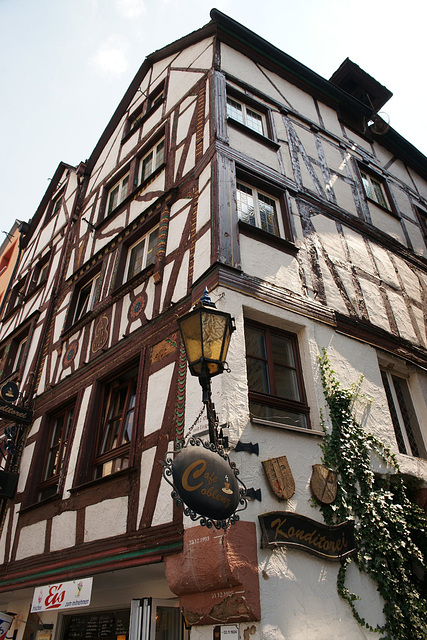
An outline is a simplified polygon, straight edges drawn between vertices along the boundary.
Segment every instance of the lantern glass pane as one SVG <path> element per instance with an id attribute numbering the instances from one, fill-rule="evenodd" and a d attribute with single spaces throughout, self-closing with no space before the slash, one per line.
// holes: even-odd
<path id="1" fill-rule="evenodd" d="M 184 342 L 188 360 L 190 365 L 198 360 L 202 357 L 202 344 L 200 328 L 200 320 L 199 313 L 190 315 L 180 320 L 180 327 Z"/>
<path id="2" fill-rule="evenodd" d="M 204 357 L 210 360 L 221 362 L 222 350 L 224 334 L 226 327 L 226 322 L 227 318 L 222 315 L 203 311 L 202 314 L 202 321 L 203 343 Z"/>

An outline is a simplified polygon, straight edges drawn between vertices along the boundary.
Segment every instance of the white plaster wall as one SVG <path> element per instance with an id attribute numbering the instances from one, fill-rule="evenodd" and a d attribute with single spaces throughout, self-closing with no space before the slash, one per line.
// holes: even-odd
<path id="1" fill-rule="evenodd" d="M 175 303 L 181 299 L 187 294 L 188 286 L 188 273 L 190 253 L 189 251 L 186 251 L 183 257 L 181 265 L 179 271 L 175 287 L 173 293 L 172 298 L 172 302 Z"/>
<path id="2" fill-rule="evenodd" d="M 63 499 L 68 499 L 71 495 L 69 490 L 73 485 L 78 456 L 80 448 L 83 430 L 87 414 L 88 407 L 93 385 L 89 385 L 84 392 L 79 412 L 77 419 L 75 431 L 70 454 L 69 462 L 67 468 L 67 473 L 64 485 Z"/>
<path id="3" fill-rule="evenodd" d="M 257 277 L 298 294 L 302 294 L 301 283 L 298 272 L 298 263 L 295 257 L 282 251 L 275 249 L 241 233 L 240 236 L 241 260 L 243 272 Z"/>
<path id="4" fill-rule="evenodd" d="M 211 220 L 211 210 L 210 183 L 208 183 L 199 195 L 197 213 L 197 232 L 207 223 Z"/>
<path id="5" fill-rule="evenodd" d="M 76 533 L 77 511 L 66 511 L 59 515 L 52 518 L 52 525 L 51 538 L 50 551 L 56 551 L 70 547 L 75 545 L 76 539 Z"/>
<path id="6" fill-rule="evenodd" d="M 27 481 L 30 467 L 34 452 L 35 446 L 35 442 L 25 446 L 22 456 L 21 460 L 19 478 L 17 488 L 18 493 L 24 491 Z"/>
<path id="7" fill-rule="evenodd" d="M 45 544 L 46 521 L 41 521 L 34 524 L 22 528 L 20 532 L 18 546 L 16 556 L 16 560 L 20 560 L 24 558 L 43 553 Z"/>
<path id="8" fill-rule="evenodd" d="M 141 518 L 146 499 L 148 489 L 148 485 L 151 478 L 151 471 L 153 468 L 157 447 L 152 447 L 152 448 L 143 452 L 141 458 L 139 485 L 139 491 L 138 514 L 137 519 L 138 527 Z"/>
<path id="9" fill-rule="evenodd" d="M 167 103 L 166 110 L 169 111 L 204 75 L 203 73 L 183 71 L 179 71 L 171 69 L 170 73 L 167 96 Z"/>
<path id="10" fill-rule="evenodd" d="M 161 369 L 150 376 L 148 381 L 146 410 L 144 434 L 147 435 L 161 428 L 165 409 L 174 368 L 174 362 Z"/>
<path id="11" fill-rule="evenodd" d="M 264 165 L 271 167 L 278 172 L 281 173 L 281 168 L 278 160 L 276 151 L 270 148 L 263 143 L 253 139 L 244 132 L 234 128 L 232 124 L 229 124 L 228 131 L 230 146 L 240 151 L 250 157 L 255 158 Z"/>
<path id="12" fill-rule="evenodd" d="M 87 507 L 85 513 L 85 521 L 84 542 L 89 542 L 100 539 L 116 536 L 126 533 L 127 527 L 128 503 L 128 496 L 116 498 L 102 501 Z"/>
<path id="13" fill-rule="evenodd" d="M 172 64 L 172 68 L 181 67 L 190 67 L 194 66 L 200 69 L 204 68 L 209 69 L 212 63 L 212 53 L 213 49 L 212 44 L 212 38 L 209 38 L 195 44 L 183 50 L 174 60 Z"/>
<path id="14" fill-rule="evenodd" d="M 181 141 L 187 137 L 190 124 L 192 118 L 196 107 L 196 96 L 191 96 L 184 101 L 180 108 L 181 114 L 178 120 L 177 133 L 177 138 L 176 142 L 178 146 Z"/>
<path id="15" fill-rule="evenodd" d="M 193 283 L 210 267 L 211 261 L 211 232 L 209 228 L 196 242 L 194 258 Z"/>

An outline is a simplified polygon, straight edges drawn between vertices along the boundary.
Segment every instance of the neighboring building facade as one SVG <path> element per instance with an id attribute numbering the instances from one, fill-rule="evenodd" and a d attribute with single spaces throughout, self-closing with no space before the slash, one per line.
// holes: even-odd
<path id="1" fill-rule="evenodd" d="M 311 506 L 310 479 L 313 465 L 321 461 L 323 394 L 317 354 L 325 347 L 338 377 L 347 386 L 364 374 L 364 392 L 373 399 L 365 426 L 397 453 L 402 472 L 427 484 L 427 349 L 427 159 L 376 115 L 391 93 L 347 59 L 329 82 L 214 9 L 208 25 L 146 58 L 87 162 L 75 168 L 61 162 L 29 227 L 14 282 L 0 324 L 0 383 L 16 382 L 20 394 L 13 406 L 29 412 L 26 421 L 2 419 L 4 454 L 8 471 L 20 473 L 15 497 L 3 500 L 0 546 L 0 610 L 15 614 L 9 635 L 19 640 L 38 633 L 63 640 L 83 638 L 206 639 L 228 637 L 275 639 L 378 637 L 361 628 L 335 590 L 339 564 L 295 550 L 260 548 L 259 514 L 287 510 L 322 522 L 320 512 Z M 188 433 L 202 408 L 198 379 L 190 377 L 176 321 L 201 298 L 206 286 L 216 306 L 234 316 L 236 326 L 227 358 L 231 371 L 213 379 L 213 397 L 221 424 L 227 424 L 230 453 L 247 488 L 257 489 L 238 523 L 225 532 L 196 526 L 172 500 L 160 463 Z M 52 608 L 29 614 L 34 592 L 44 599 L 43 586 L 73 581 L 84 590 L 93 577 L 91 601 L 86 608 L 57 609 Z M 268 482 L 261 462 L 287 456 L 296 491 L 286 502 L 279 502 Z M 372 582 L 354 570 L 350 579 L 363 595 L 360 607 L 372 624 L 382 623 L 382 604 Z M 238 444 L 257 443 L 259 452 L 242 449 Z M 182 628 L 180 607 L 189 628 Z"/>

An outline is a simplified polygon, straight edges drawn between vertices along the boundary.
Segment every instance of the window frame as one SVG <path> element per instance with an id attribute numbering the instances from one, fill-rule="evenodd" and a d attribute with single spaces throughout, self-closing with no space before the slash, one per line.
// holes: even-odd
<path id="1" fill-rule="evenodd" d="M 165 165 L 166 155 L 166 137 L 163 130 L 163 135 L 154 142 L 139 158 L 136 177 L 136 186 L 139 187 L 144 185 L 151 180 L 154 175 L 161 171 Z M 151 169 L 148 174 L 144 172 L 144 163 L 151 154 L 153 156 L 152 161 Z M 160 155 L 160 160 L 158 157 L 158 147 L 162 144 Z"/>
<path id="2" fill-rule="evenodd" d="M 74 428 L 74 422 L 76 418 L 76 406 L 74 401 L 61 408 L 49 413 L 45 427 L 44 450 L 43 462 L 41 466 L 40 479 L 37 490 L 37 501 L 40 502 L 54 497 L 60 494 L 64 480 L 64 472 L 66 468 L 69 451 Z M 57 422 L 60 417 L 65 417 L 59 430 L 56 429 Z M 53 455 L 58 455 L 59 459 L 58 467 L 55 459 L 51 465 Z M 59 436 L 54 443 L 53 438 L 59 432 Z M 51 473 L 48 472 L 51 466 Z"/>
<path id="3" fill-rule="evenodd" d="M 368 203 L 371 203 L 393 216 L 399 219 L 400 217 L 395 207 L 386 178 L 363 163 L 357 162 L 357 168 L 363 193 L 365 198 Z M 379 198 L 376 192 L 375 185 L 377 185 L 381 194 L 381 198 Z M 379 200 L 383 199 L 384 203 Z M 366 186 L 368 182 L 369 187 Z"/>
<path id="4" fill-rule="evenodd" d="M 400 453 L 414 457 L 427 459 L 427 443 L 423 435 L 420 422 L 417 414 L 416 405 L 413 399 L 408 377 L 390 367 L 380 365 L 381 378 L 386 397 L 398 449 Z M 405 389 L 405 394 L 400 393 L 401 400 L 399 400 L 398 390 L 396 387 L 396 379 L 400 383 L 404 383 Z"/>
<path id="5" fill-rule="evenodd" d="M 234 94 L 227 91 L 226 101 L 227 119 L 236 122 L 259 135 L 264 137 L 268 137 L 269 129 L 265 111 L 256 109 L 252 105 L 241 99 L 236 98 Z M 251 125 L 251 115 L 248 114 L 248 110 L 259 117 L 261 131 L 256 127 Z M 233 102 L 240 108 L 241 118 L 237 117 L 238 109 L 234 106 L 229 104 L 229 100 Z"/>
<path id="6" fill-rule="evenodd" d="M 27 276 L 25 276 L 12 288 L 6 310 L 5 315 L 6 316 L 13 313 L 25 299 L 26 295 L 25 293 L 27 278 Z"/>
<path id="7" fill-rule="evenodd" d="M 277 238 L 287 239 L 282 210 L 282 204 L 279 198 L 253 184 L 244 181 L 236 177 L 236 198 L 237 214 L 240 222 L 253 228 L 258 229 Z M 263 229 L 260 211 L 260 196 L 261 196 L 270 200 L 275 204 L 275 217 L 277 224 L 277 229 L 278 233 L 274 233 L 265 228 Z M 256 224 L 252 224 L 248 221 L 243 219 L 240 214 L 239 199 L 239 193 L 246 193 L 240 189 L 239 185 L 252 192 L 254 212 L 254 217 Z"/>
<path id="8" fill-rule="evenodd" d="M 130 171 L 128 170 L 124 175 L 109 188 L 108 188 L 106 200 L 106 216 L 108 216 L 120 206 L 126 199 L 129 194 L 130 176 Z M 113 194 L 116 190 L 118 196 L 116 201 L 114 201 Z M 126 181 L 125 187 L 123 187 L 123 183 Z"/>
<path id="9" fill-rule="evenodd" d="M 42 258 L 34 268 L 33 273 L 29 287 L 29 293 L 31 293 L 37 289 L 44 284 L 47 280 L 49 271 L 50 261 L 50 251 L 47 255 Z"/>
<path id="10" fill-rule="evenodd" d="M 128 365 L 126 369 L 121 369 L 102 381 L 98 382 L 96 393 L 97 400 L 96 405 L 99 409 L 91 463 L 91 480 L 100 480 L 130 468 L 133 463 L 132 457 L 138 422 L 138 414 L 140 395 L 140 379 L 141 373 L 140 361 L 134 361 Z M 119 419 L 118 438 L 120 435 L 120 443 L 115 446 L 102 450 L 109 434 L 109 426 Z M 115 405 L 114 401 L 115 395 L 127 385 L 126 395 L 120 415 L 106 416 Z M 125 432 L 130 411 L 132 412 L 132 432 L 128 442 L 122 442 Z M 116 462 L 122 461 L 127 458 L 127 465 L 116 468 Z M 110 470 L 104 473 L 105 465 L 111 465 Z"/>
<path id="11" fill-rule="evenodd" d="M 247 375 L 249 409 L 252 421 L 271 424 L 280 428 L 300 430 L 304 432 L 311 431 L 310 408 L 307 402 L 302 366 L 300 355 L 298 336 L 294 333 L 271 326 L 249 319 L 245 319 L 244 327 L 245 333 L 245 355 Z M 294 379 L 300 400 L 285 398 L 272 393 L 257 391 L 250 388 L 250 373 L 248 367 L 249 358 L 257 359 L 248 353 L 248 335 L 251 328 L 263 332 L 265 349 L 265 361 L 267 365 L 267 371 L 269 386 L 272 382 L 272 390 L 277 392 L 276 377 L 274 371 L 275 358 L 272 345 L 271 335 L 287 339 L 291 346 L 294 366 L 286 366 L 294 371 Z M 304 416 L 305 424 L 301 425 L 288 424 L 268 417 L 255 416 L 251 410 L 251 402 L 263 405 L 266 409 L 276 409 L 290 412 Z"/>
<path id="12" fill-rule="evenodd" d="M 416 213 L 421 229 L 424 241 L 427 247 L 427 211 L 417 205 L 414 205 Z"/>
<path id="13" fill-rule="evenodd" d="M 154 264 L 155 259 L 157 252 L 158 242 L 159 226 L 158 224 L 149 229 L 145 234 L 141 236 L 130 245 L 127 245 L 126 258 L 123 283 L 128 282 L 142 273 L 149 267 Z M 130 275 L 130 270 L 132 255 L 132 251 L 138 247 L 144 241 L 144 248 L 143 257 L 141 263 L 141 268 Z M 153 253 L 153 259 L 148 262 L 148 258 L 150 250 L 150 242 L 151 238 L 156 232 L 157 237 L 155 246 L 151 250 L 152 255 Z"/>
<path id="14" fill-rule="evenodd" d="M 129 116 L 125 130 L 125 132 L 122 143 L 124 142 L 136 132 L 142 125 L 163 103 L 165 99 L 166 87 L 166 82 L 164 79 L 151 92 L 143 103 Z"/>

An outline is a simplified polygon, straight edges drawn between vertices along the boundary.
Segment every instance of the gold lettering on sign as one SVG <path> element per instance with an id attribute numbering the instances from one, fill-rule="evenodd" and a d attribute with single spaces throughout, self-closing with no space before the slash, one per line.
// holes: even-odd
<path id="1" fill-rule="evenodd" d="M 197 460 L 190 464 L 184 472 L 182 478 L 182 485 L 185 490 L 191 492 L 196 490 L 203 486 L 203 481 L 199 484 L 195 485 L 191 485 L 188 483 L 189 477 L 193 470 L 198 468 L 198 470 L 193 472 L 193 478 L 196 479 L 202 475 L 206 468 L 206 462 L 202 460 Z"/>

